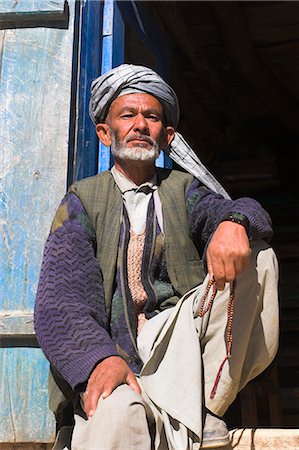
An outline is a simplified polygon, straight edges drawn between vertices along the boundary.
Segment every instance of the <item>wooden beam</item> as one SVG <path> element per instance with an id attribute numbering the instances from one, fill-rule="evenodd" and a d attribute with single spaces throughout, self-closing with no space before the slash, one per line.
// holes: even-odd
<path id="1" fill-rule="evenodd" d="M 0 443 L 0 450 L 51 450 L 53 447 L 53 442 L 51 443 L 31 443 L 29 442 L 25 443 L 20 442 L 16 443 Z"/>
<path id="2" fill-rule="evenodd" d="M 299 113 L 298 106 L 273 75 L 270 70 L 263 62 L 257 54 L 253 45 L 247 23 L 242 13 L 239 3 L 235 2 L 210 2 L 210 6 L 214 14 L 218 24 L 227 53 L 248 84 L 267 108 L 271 112 L 279 119 L 286 131 L 298 133 Z"/>
<path id="3" fill-rule="evenodd" d="M 15 311 L 0 311 L 0 339 L 4 337 L 17 337 L 15 336 L 26 338 L 35 336 L 33 322 L 33 312 Z"/>
<path id="4" fill-rule="evenodd" d="M 69 12 L 68 2 L 65 0 L 57 0 L 53 2 L 49 0 L 45 0 L 37 2 L 33 0 L 21 0 L 13 2 L 10 0 L 2 0 L 0 3 L 0 29 L 13 29 L 20 28 L 43 27 L 68 28 Z"/>

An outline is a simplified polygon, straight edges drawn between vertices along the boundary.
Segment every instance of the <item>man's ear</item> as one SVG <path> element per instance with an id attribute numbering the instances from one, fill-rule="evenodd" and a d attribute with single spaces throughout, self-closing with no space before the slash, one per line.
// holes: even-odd
<path id="1" fill-rule="evenodd" d="M 96 125 L 96 131 L 97 135 L 102 143 L 107 147 L 108 147 L 112 144 L 110 129 L 108 124 L 104 123 L 100 123 Z"/>
<path id="2" fill-rule="evenodd" d="M 165 135 L 163 141 L 162 139 L 161 148 L 163 150 L 165 150 L 174 138 L 175 134 L 175 131 L 173 127 L 169 126 L 167 126 L 165 130 Z"/>

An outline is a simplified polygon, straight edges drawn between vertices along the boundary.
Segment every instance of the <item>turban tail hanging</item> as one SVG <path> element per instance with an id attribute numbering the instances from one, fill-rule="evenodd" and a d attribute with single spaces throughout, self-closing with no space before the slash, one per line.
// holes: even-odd
<path id="1" fill-rule="evenodd" d="M 152 95 L 158 99 L 163 106 L 166 116 L 167 122 L 176 129 L 179 119 L 179 105 L 177 97 L 173 89 L 155 72 L 147 67 L 123 64 L 102 75 L 93 81 L 91 87 L 91 97 L 89 107 L 89 113 L 94 124 L 105 121 L 110 105 L 118 96 L 133 93 L 147 93 Z M 174 140 L 164 152 L 179 165 L 209 188 L 227 198 L 231 198 L 222 186 L 201 162 L 193 150 L 180 134 L 176 131 Z"/>

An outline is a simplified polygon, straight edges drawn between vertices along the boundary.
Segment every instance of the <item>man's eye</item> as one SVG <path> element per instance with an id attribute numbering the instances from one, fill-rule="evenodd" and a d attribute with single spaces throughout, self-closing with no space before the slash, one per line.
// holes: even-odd
<path id="1" fill-rule="evenodd" d="M 148 116 L 150 120 L 157 121 L 159 120 L 158 116 L 154 115 L 155 114 L 151 114 Z"/>
<path id="2" fill-rule="evenodd" d="M 133 114 L 131 113 L 125 113 L 127 114 L 122 114 L 121 117 L 122 118 L 126 119 L 134 117 L 133 116 Z"/>

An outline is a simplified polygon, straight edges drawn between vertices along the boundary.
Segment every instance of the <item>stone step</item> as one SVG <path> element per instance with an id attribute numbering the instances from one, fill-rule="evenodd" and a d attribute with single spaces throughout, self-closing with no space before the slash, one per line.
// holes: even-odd
<path id="1" fill-rule="evenodd" d="M 231 443 L 227 446 L 222 448 L 221 450 L 294 450 L 299 450 L 299 429 L 271 428 L 239 428 L 230 431 Z M 51 450 L 53 444 L 31 443 L 0 443 L 0 450 Z"/>
<path id="2" fill-rule="evenodd" d="M 221 450 L 263 450 L 267 449 L 272 450 L 299 450 L 299 429 L 271 428 L 239 428 L 230 431 L 231 444 Z"/>

